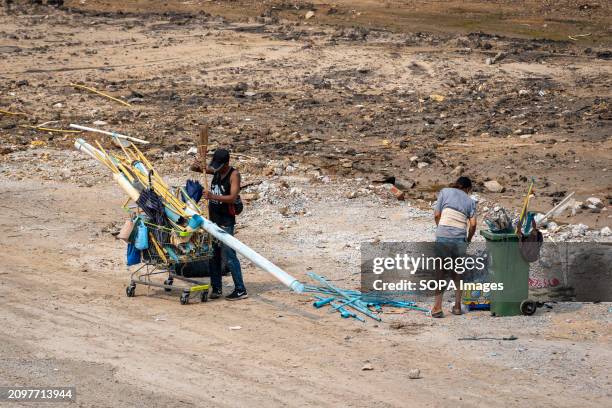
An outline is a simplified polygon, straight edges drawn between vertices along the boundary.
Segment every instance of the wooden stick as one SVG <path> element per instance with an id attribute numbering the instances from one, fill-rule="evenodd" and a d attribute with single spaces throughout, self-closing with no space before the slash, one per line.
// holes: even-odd
<path id="1" fill-rule="evenodd" d="M 128 169 L 128 168 L 121 163 L 119 163 L 118 166 L 121 171 L 126 177 L 132 184 L 135 179 L 133 175 Z"/>
<path id="2" fill-rule="evenodd" d="M 21 112 L 12 112 L 0 109 L 0 113 L 9 115 L 20 116 L 29 116 L 28 114 Z"/>
<path id="3" fill-rule="evenodd" d="M 205 193 L 208 193 L 209 187 L 208 189 L 207 174 L 206 170 L 207 168 L 207 164 L 206 162 L 208 146 L 209 134 L 209 129 L 207 124 L 200 127 L 199 132 L 199 140 L 198 149 L 202 163 L 202 167 L 204 178 L 204 187 Z M 203 206 L 204 210 L 204 214 L 206 218 L 209 218 L 208 209 L 208 205 Z"/>
<path id="4" fill-rule="evenodd" d="M 70 85 L 76 88 L 81 89 L 87 90 L 94 93 L 120 103 L 126 106 L 131 107 L 129 103 L 113 97 L 97 90 L 96 89 L 72 83 Z"/>
<path id="5" fill-rule="evenodd" d="M 93 150 L 92 153 L 96 156 L 97 160 L 98 160 L 104 164 L 114 173 L 116 173 L 116 167 L 112 161 L 112 159 L 102 150 L 104 149 L 97 149 L 100 151 L 97 151 Z M 97 141 L 95 142 L 98 143 L 98 147 L 101 147 Z"/>
<path id="6" fill-rule="evenodd" d="M 208 125 L 202 125 L 199 130 L 198 151 L 201 161 L 205 182 L 205 191 L 208 192 L 207 175 L 206 170 L 207 166 L 206 159 L 207 155 L 209 134 L 208 129 Z"/>
<path id="7" fill-rule="evenodd" d="M 156 175 L 157 173 L 150 162 L 138 148 L 137 146 L 132 143 L 132 148 L 136 151 L 139 158 L 141 162 L 147 166 L 150 170 L 154 170 L 154 174 Z"/>
<path id="8" fill-rule="evenodd" d="M 521 213 L 520 212 L 519 222 L 515 231 L 515 233 L 519 233 L 519 226 L 520 224 L 522 228 L 522 223 L 527 211 L 529 205 L 530 197 L 535 181 L 532 177 L 529 187 L 524 203 Z"/>

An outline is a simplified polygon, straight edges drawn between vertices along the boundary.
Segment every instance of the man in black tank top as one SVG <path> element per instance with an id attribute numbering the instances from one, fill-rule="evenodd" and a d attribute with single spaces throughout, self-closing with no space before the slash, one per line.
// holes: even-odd
<path id="1" fill-rule="evenodd" d="M 209 167 L 205 170 L 209 174 L 213 174 L 210 191 L 203 196 L 209 201 L 209 219 L 230 234 L 234 234 L 236 216 L 234 204 L 238 197 L 240 190 L 240 175 L 238 171 L 229 165 L 230 154 L 226 149 L 216 149 Z M 234 282 L 234 291 L 225 298 L 229 300 L 238 300 L 248 297 L 243 281 L 240 263 L 237 257 L 235 250 L 217 241 L 214 246 L 214 253 L 210 263 L 210 269 L 212 290 L 211 299 L 216 299 L 222 296 L 222 258 L 226 260 Z"/>

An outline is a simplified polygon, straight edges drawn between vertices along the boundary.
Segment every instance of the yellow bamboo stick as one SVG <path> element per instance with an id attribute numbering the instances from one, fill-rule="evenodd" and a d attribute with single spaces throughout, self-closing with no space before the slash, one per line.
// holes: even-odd
<path id="1" fill-rule="evenodd" d="M 156 180 L 158 185 L 162 187 L 168 194 L 173 194 L 169 191 L 169 187 L 158 172 L 154 169 L 152 167 L 146 158 L 145 156 L 140 153 L 140 162 L 151 171 L 153 171 L 152 179 Z M 183 203 L 179 200 L 176 202 L 182 205 Z"/>
<path id="2" fill-rule="evenodd" d="M 107 161 L 107 157 L 102 157 L 95 151 L 91 152 L 95 155 L 97 160 L 103 164 L 110 170 L 114 173 L 115 173 L 115 169 L 112 164 L 108 159 Z"/>
<path id="3" fill-rule="evenodd" d="M 137 153 L 145 165 L 151 169 L 155 170 L 154 169 L 152 165 L 144 155 L 137 147 L 137 146 L 132 143 L 132 147 Z"/>
<path id="4" fill-rule="evenodd" d="M 27 125 L 19 125 L 20 127 L 25 128 L 29 128 L 37 130 L 49 132 L 66 133 L 80 133 L 82 132 L 78 130 L 74 130 L 54 129 L 50 128 L 42 127 Z"/>
<path id="5" fill-rule="evenodd" d="M 113 161 L 111 156 L 106 152 L 100 143 L 96 140 L 95 141 L 95 142 L 97 145 L 99 149 L 99 150 L 103 152 L 105 156 L 109 158 L 109 164 L 114 168 L 114 172 L 119 174 L 119 170 Z"/>
<path id="6" fill-rule="evenodd" d="M 130 155 L 126 149 L 118 138 L 117 138 L 115 139 L 126 156 L 126 157 L 130 163 L 131 162 L 133 161 Z"/>
<path id="7" fill-rule="evenodd" d="M 185 218 L 188 214 L 184 211 L 187 205 L 183 202 L 171 192 L 167 184 L 140 150 L 132 143 L 131 146 L 135 151 L 135 155 L 144 166 L 153 171 L 152 180 L 155 191 L 159 192 L 166 201 L 175 208 L 176 212 Z M 148 184 L 148 176 L 144 175 L 141 172 L 137 171 L 135 173 L 141 182 Z"/>
<path id="8" fill-rule="evenodd" d="M 12 112 L 0 109 L 0 113 L 9 115 L 20 116 L 29 116 L 28 114 L 21 112 Z"/>
<path id="9" fill-rule="evenodd" d="M 164 190 L 159 186 L 154 183 L 154 188 L 156 192 L 157 192 L 165 199 L 167 203 L 171 205 L 180 216 L 186 217 L 187 215 L 185 211 L 184 212 L 185 205 L 169 192 L 166 190 Z"/>
<path id="10" fill-rule="evenodd" d="M 110 171 L 114 173 L 114 168 L 104 159 L 98 156 L 97 153 L 94 152 L 94 155 L 96 155 L 96 159 L 101 163 L 107 167 Z"/>
<path id="11" fill-rule="evenodd" d="M 104 154 L 103 158 L 98 159 L 103 160 L 108 164 L 106 165 L 110 166 L 114 173 L 118 173 L 119 171 L 115 164 L 112 160 L 112 157 L 108 154 L 97 140 L 95 140 L 95 142 L 97 146 L 99 151 L 100 151 Z M 93 153 L 96 154 L 97 156 L 97 153 Z"/>
<path id="12" fill-rule="evenodd" d="M 152 233 L 149 233 L 149 238 L 153 243 L 159 256 L 161 257 L 165 264 L 166 262 L 167 264 L 167 258 L 164 253 L 162 249 L 157 242 Z"/>
<path id="13" fill-rule="evenodd" d="M 129 169 L 125 167 L 122 163 L 119 163 L 118 166 L 122 173 L 127 177 L 131 184 L 134 180 L 135 179 L 133 175 L 129 170 Z"/>
<path id="14" fill-rule="evenodd" d="M 136 151 L 135 156 L 137 161 L 139 161 L 148 169 L 153 171 L 153 178 L 154 178 L 168 190 L 169 188 L 159 173 L 154 169 L 152 165 L 144 155 L 132 144 Z"/>
<path id="15" fill-rule="evenodd" d="M 519 220 L 519 224 L 523 225 L 522 224 L 522 223 L 527 211 L 530 199 L 534 184 L 534 180 L 532 177 L 532 179 L 529 186 L 526 198 L 525 198 L 523 206 L 520 215 Z M 516 230 L 515 228 L 515 233 L 518 233 L 519 229 L 517 224 Z"/>
<path id="16" fill-rule="evenodd" d="M 70 85 L 76 88 L 87 90 L 94 93 L 120 103 L 126 106 L 131 107 L 129 103 L 119 99 L 113 97 L 97 90 L 93 88 L 85 86 L 72 83 Z"/>

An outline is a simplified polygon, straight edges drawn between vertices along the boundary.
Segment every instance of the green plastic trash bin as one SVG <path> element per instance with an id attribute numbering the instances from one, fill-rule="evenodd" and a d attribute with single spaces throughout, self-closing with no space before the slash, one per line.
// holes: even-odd
<path id="1" fill-rule="evenodd" d="M 519 250 L 518 237 L 515 233 L 495 233 L 488 230 L 480 230 L 481 235 L 485 238 L 489 259 L 489 271 L 491 275 L 491 282 L 503 283 L 503 290 L 496 290 L 491 292 L 491 314 L 495 316 L 511 316 L 523 314 L 533 314 L 530 308 L 531 304 L 528 300 L 529 263 L 524 260 Z"/>

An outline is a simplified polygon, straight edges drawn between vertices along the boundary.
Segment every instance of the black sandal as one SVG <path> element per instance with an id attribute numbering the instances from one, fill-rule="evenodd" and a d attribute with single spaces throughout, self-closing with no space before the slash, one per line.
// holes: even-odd
<path id="1" fill-rule="evenodd" d="M 442 318 L 444 317 L 444 313 L 441 309 L 440 311 L 433 313 L 431 315 L 432 318 Z"/>

